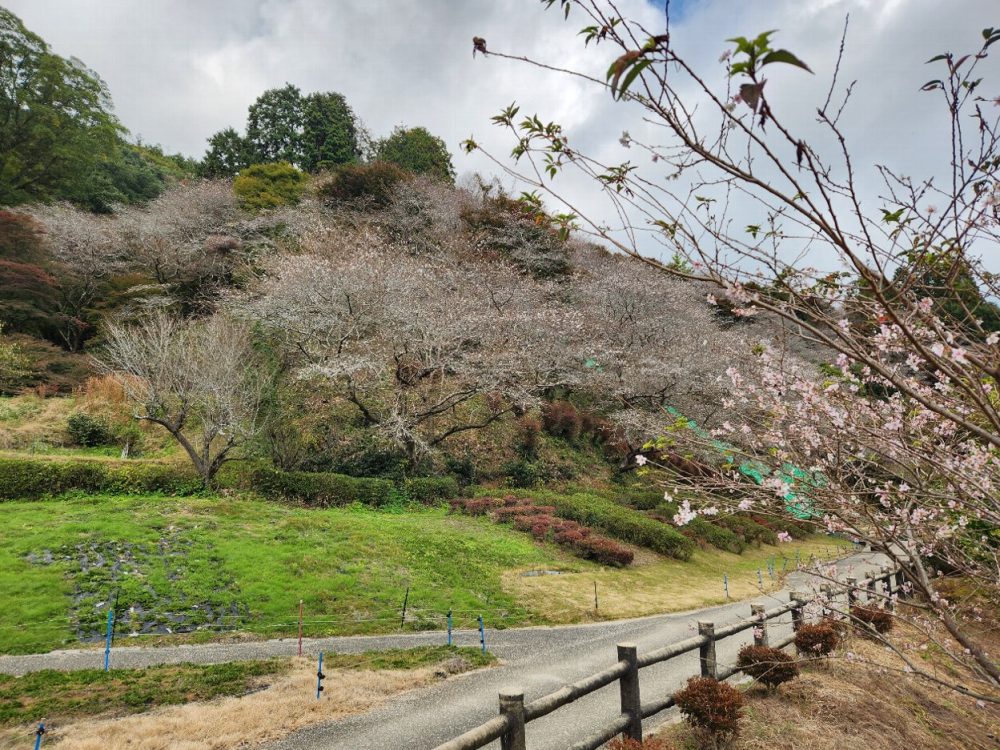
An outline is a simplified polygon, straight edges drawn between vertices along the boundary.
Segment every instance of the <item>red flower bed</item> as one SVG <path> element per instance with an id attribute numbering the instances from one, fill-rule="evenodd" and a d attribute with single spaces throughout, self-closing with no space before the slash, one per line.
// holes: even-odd
<path id="1" fill-rule="evenodd" d="M 569 550 L 580 557 L 608 565 L 625 566 L 633 562 L 633 551 L 611 539 L 594 533 L 592 529 L 573 521 L 559 518 L 554 515 L 554 506 L 535 504 L 531 500 L 509 496 L 500 499 L 489 497 L 456 499 L 451 501 L 452 510 L 478 516 L 488 515 L 497 523 L 511 523 L 517 530 L 530 533 L 537 541 L 551 541 Z"/>

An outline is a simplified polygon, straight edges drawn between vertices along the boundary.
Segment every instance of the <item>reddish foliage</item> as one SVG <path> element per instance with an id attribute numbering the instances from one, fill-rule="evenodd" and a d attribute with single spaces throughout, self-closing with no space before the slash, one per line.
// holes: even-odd
<path id="1" fill-rule="evenodd" d="M 779 649 L 766 646 L 747 645 L 740 650 L 738 656 L 738 665 L 741 671 L 773 690 L 777 686 L 798 676 L 799 672 L 798 668 L 792 657 Z"/>
<path id="2" fill-rule="evenodd" d="M 864 628 L 875 632 L 879 634 L 884 634 L 890 631 L 893 625 L 893 617 L 891 613 L 874 605 L 857 605 L 851 608 L 850 613 L 851 617 Z"/>
<path id="3" fill-rule="evenodd" d="M 736 734 L 739 727 L 740 714 L 744 704 L 744 699 L 742 693 L 728 684 L 709 677 L 693 677 L 688 680 L 687 686 L 673 695 L 675 701 L 685 719 L 693 726 L 702 730 L 719 739 Z"/>
<path id="4" fill-rule="evenodd" d="M 839 635 L 831 624 L 824 622 L 815 624 L 805 624 L 801 625 L 795 636 L 795 645 L 799 652 L 812 656 L 827 656 L 839 645 Z"/>

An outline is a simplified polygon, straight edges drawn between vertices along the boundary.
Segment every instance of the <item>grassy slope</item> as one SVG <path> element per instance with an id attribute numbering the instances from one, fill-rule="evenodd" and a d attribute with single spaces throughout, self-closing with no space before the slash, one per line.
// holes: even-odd
<path id="1" fill-rule="evenodd" d="M 5 607 L 0 608 L 0 651 L 10 653 L 50 649 L 74 640 L 69 612 L 76 587 L 94 594 L 77 609 L 81 619 L 102 620 L 115 589 L 119 589 L 119 613 L 134 605 L 163 609 L 163 617 L 209 603 L 222 610 L 234 605 L 247 614 L 242 629 L 274 637 L 295 632 L 299 598 L 304 600 L 308 634 L 375 632 L 399 627 L 399 609 L 409 584 L 411 613 L 435 615 L 423 625 L 436 626 L 450 607 L 465 625 L 480 611 L 494 628 L 526 622 L 529 614 L 501 589 L 501 573 L 511 568 L 559 565 L 566 561 L 558 553 L 537 547 L 528 537 L 476 519 L 447 516 L 444 510 L 426 510 L 396 514 L 352 509 L 307 510 L 259 501 L 233 498 L 79 497 L 53 501 L 3 504 L 0 531 L 0 591 L 4 592 Z M 106 568 L 81 572 L 78 546 L 93 559 L 92 547 L 114 541 L 131 543 L 129 574 L 110 581 Z M 52 564 L 32 563 L 26 556 L 53 551 Z M 67 550 L 72 560 L 62 561 L 60 549 Z"/>
<path id="2" fill-rule="evenodd" d="M 410 586 L 407 629 L 443 628 L 445 612 L 453 608 L 457 626 L 469 627 L 482 612 L 489 628 L 590 618 L 593 582 L 598 580 L 603 604 L 600 616 L 632 616 L 719 602 L 722 571 L 729 572 L 734 597 L 751 593 L 756 568 L 772 550 L 740 556 L 700 551 L 692 565 L 671 562 L 644 551 L 637 566 L 621 572 L 568 557 L 552 546 L 538 546 L 527 536 L 483 519 L 448 515 L 443 509 L 420 509 L 396 513 L 352 508 L 309 510 L 244 498 L 79 497 L 36 502 L 11 502 L 0 505 L 0 587 L 6 603 L 0 610 L 0 653 L 40 652 L 76 641 L 79 622 L 92 639 L 98 641 L 109 604 L 118 592 L 119 643 L 137 626 L 128 622 L 128 610 L 135 605 L 146 612 L 142 620 L 176 628 L 176 615 L 184 614 L 203 627 L 193 636 L 206 638 L 224 629 L 238 629 L 265 636 L 292 635 L 297 629 L 298 599 L 304 600 L 307 635 L 385 632 L 399 629 L 400 606 Z M 559 569 L 566 575 L 525 577 L 518 572 L 529 569 Z M 108 560 L 117 557 L 125 561 L 117 577 L 110 576 Z M 92 565 L 98 554 L 105 557 L 104 565 Z M 793 556 L 792 546 L 779 550 Z"/>

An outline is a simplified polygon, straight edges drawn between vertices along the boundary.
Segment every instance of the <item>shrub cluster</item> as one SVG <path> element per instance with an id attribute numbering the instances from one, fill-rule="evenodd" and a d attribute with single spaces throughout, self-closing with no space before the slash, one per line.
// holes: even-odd
<path id="1" fill-rule="evenodd" d="M 381 161 L 376 161 L 369 164 L 348 164 L 341 167 L 335 172 L 331 180 L 319 189 L 319 194 L 330 203 L 356 202 L 380 208 L 387 206 L 392 202 L 396 185 L 413 178 L 410 173 L 393 163 Z"/>
<path id="2" fill-rule="evenodd" d="M 580 437 L 582 430 L 582 420 L 580 414 L 574 405 L 567 401 L 558 400 L 544 404 L 541 410 L 543 427 L 547 433 L 556 437 L 560 437 L 573 441 Z"/>
<path id="3" fill-rule="evenodd" d="M 742 693 L 728 684 L 709 677 L 692 677 L 687 682 L 686 687 L 675 693 L 674 700 L 684 717 L 692 726 L 709 734 L 714 741 L 723 740 L 736 734 L 739 728 L 739 721 L 744 702 Z"/>
<path id="4" fill-rule="evenodd" d="M 27 459 L 0 459 L 0 500 L 32 500 L 76 490 L 98 493 L 127 494 L 158 493 L 177 495 L 193 494 L 201 489 L 201 480 L 188 467 L 160 464 L 132 462 L 31 460 Z"/>
<path id="5" fill-rule="evenodd" d="M 811 657 L 820 656 L 826 656 L 833 652 L 840 640 L 838 633 L 832 624 L 827 622 L 821 622 L 814 624 L 802 624 L 795 636 L 795 644 L 798 651 Z"/>
<path id="6" fill-rule="evenodd" d="M 883 634 L 887 633 L 892 629 L 893 623 L 893 615 L 888 611 L 872 605 L 856 605 L 851 608 L 850 613 L 853 620 L 869 631 L 873 631 L 879 634 Z"/>
<path id="7" fill-rule="evenodd" d="M 614 502 L 594 495 L 580 493 L 566 496 L 553 495 L 550 499 L 556 509 L 556 515 L 602 530 L 617 539 L 648 548 L 661 554 L 683 560 L 689 559 L 694 549 L 692 541 L 672 527 L 648 517 L 637 511 Z"/>
<path id="8" fill-rule="evenodd" d="M 233 190 L 240 199 L 244 207 L 252 210 L 267 209 L 297 204 L 305 190 L 308 179 L 307 175 L 285 161 L 265 164 L 255 164 L 241 171 L 233 183 Z"/>
<path id="9" fill-rule="evenodd" d="M 538 504 L 531 500 L 508 496 L 501 499 L 489 497 L 458 499 L 452 501 L 452 507 L 472 515 L 488 515 L 496 521 L 502 523 L 512 523 L 516 529 L 532 534 L 538 541 L 550 541 L 568 549 L 577 556 L 608 565 L 627 566 L 634 560 L 632 551 L 610 539 L 596 534 L 593 530 L 574 521 L 559 518 L 552 514 L 556 511 L 555 506 Z"/>
<path id="10" fill-rule="evenodd" d="M 773 690 L 779 685 L 792 679 L 799 675 L 799 669 L 793 658 L 782 650 L 765 646 L 757 646 L 752 644 L 743 647 L 739 652 L 737 665 L 744 673 Z"/>
<path id="11" fill-rule="evenodd" d="M 83 412 L 75 412 L 67 418 L 67 433 L 74 444 L 83 447 L 92 447 L 113 444 L 114 437 L 110 428 L 105 421 Z"/>
<path id="12" fill-rule="evenodd" d="M 553 436 L 575 441 L 581 438 L 586 438 L 602 448 L 610 460 L 619 459 L 629 454 L 629 447 L 620 429 L 607 419 L 590 411 L 579 409 L 570 402 L 563 400 L 558 400 L 542 405 L 542 426 L 547 433 Z"/>
<path id="13" fill-rule="evenodd" d="M 753 545 L 757 547 L 764 545 L 776 545 L 778 541 L 776 532 L 761 525 L 750 518 L 742 515 L 719 516 L 716 521 L 718 525 L 730 530 L 748 546 Z"/>
<path id="14" fill-rule="evenodd" d="M 451 477 L 414 478 L 406 480 L 399 486 L 386 479 L 356 477 L 326 472 L 281 471 L 269 468 L 258 468 L 249 472 L 241 481 L 246 489 L 251 489 L 269 498 L 278 498 L 297 501 L 309 506 L 318 507 L 342 506 L 357 502 L 370 507 L 383 507 L 396 502 L 410 500 L 426 504 L 456 496 L 458 492 L 458 483 Z"/>

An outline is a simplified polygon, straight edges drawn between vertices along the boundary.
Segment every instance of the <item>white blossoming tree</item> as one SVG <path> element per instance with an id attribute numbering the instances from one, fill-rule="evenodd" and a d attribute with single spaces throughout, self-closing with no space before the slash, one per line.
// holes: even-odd
<path id="1" fill-rule="evenodd" d="M 917 180 L 881 165 L 859 164 L 841 120 L 852 89 L 839 79 L 841 60 L 816 96 L 813 122 L 776 103 L 783 81 L 812 72 L 794 52 L 776 47 L 776 32 L 733 39 L 717 70 L 697 70 L 671 45 L 671 28 L 645 29 L 602 0 L 543 0 L 582 23 L 581 42 L 610 65 L 604 81 L 571 69 L 560 72 L 588 80 L 623 103 L 625 161 L 613 163 L 574 149 L 573 134 L 539 116 L 521 117 L 515 104 L 493 119 L 514 138 L 514 165 L 494 157 L 494 162 L 576 214 L 577 226 L 659 271 L 715 287 L 705 299 L 733 321 L 762 314 L 778 319 L 823 362 L 819 365 L 784 334 L 758 348 L 756 368 L 730 367 L 724 407 L 734 413 L 711 434 L 670 423 L 657 447 L 697 450 L 707 470 L 698 480 L 725 509 L 785 514 L 794 491 L 799 511 L 820 527 L 871 543 L 901 566 L 914 599 L 898 612 L 963 668 L 961 680 L 932 673 L 901 648 L 905 669 L 990 702 L 1000 700 L 1000 669 L 984 635 L 1000 601 L 1000 370 L 998 280 L 982 261 L 997 250 L 1000 233 L 1000 100 L 987 97 L 983 69 L 1000 29 L 986 28 L 969 55 L 940 54 L 929 61 L 937 75 L 918 94 L 941 102 L 950 134 L 940 149 L 939 170 L 946 178 Z M 612 204 L 621 224 L 610 226 L 561 197 L 557 177 L 569 169 L 589 176 Z M 882 197 L 874 209 L 858 186 L 862 170 L 882 179 Z M 952 577 L 960 578 L 971 604 L 950 597 Z M 487 55 L 534 65 L 534 61 L 492 50 Z M 700 512 L 688 506 L 685 519 Z"/>

